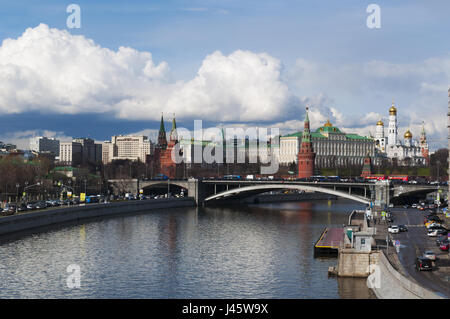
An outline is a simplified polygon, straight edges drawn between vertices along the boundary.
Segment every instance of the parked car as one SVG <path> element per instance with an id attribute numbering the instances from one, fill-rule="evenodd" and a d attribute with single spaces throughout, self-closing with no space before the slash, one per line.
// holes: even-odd
<path id="1" fill-rule="evenodd" d="M 17 210 L 20 211 L 27 211 L 28 209 L 26 204 L 25 203 L 21 203 L 18 207 Z"/>
<path id="2" fill-rule="evenodd" d="M 447 239 L 446 241 L 442 241 L 439 247 L 441 249 L 439 250 L 445 251 L 449 251 L 449 242 Z"/>
<path id="3" fill-rule="evenodd" d="M 424 252 L 423 257 L 426 258 L 430 259 L 430 260 L 434 261 L 436 260 L 436 256 L 434 252 L 430 250 L 428 250 Z"/>
<path id="4" fill-rule="evenodd" d="M 434 222 L 430 222 L 426 223 L 427 230 L 428 229 L 438 229 L 442 228 L 442 224 Z"/>
<path id="5" fill-rule="evenodd" d="M 27 209 L 30 210 L 35 210 L 36 208 L 36 204 L 38 203 L 32 202 L 31 202 L 27 204 Z"/>
<path id="6" fill-rule="evenodd" d="M 440 246 L 443 241 L 448 241 L 448 237 L 446 236 L 441 236 L 437 239 L 436 240 L 436 246 Z"/>
<path id="7" fill-rule="evenodd" d="M 430 259 L 422 257 L 418 257 L 416 260 L 416 268 L 418 271 L 427 270 L 431 271 L 432 269 L 432 262 Z"/>
<path id="8" fill-rule="evenodd" d="M 404 232 L 408 231 L 408 227 L 407 229 L 406 225 L 398 225 L 399 230 L 400 232 Z"/>
<path id="9" fill-rule="evenodd" d="M 436 229 L 437 233 L 437 236 L 443 235 L 447 235 L 448 234 L 448 230 L 444 229 Z"/>
<path id="10" fill-rule="evenodd" d="M 419 206 L 415 203 L 413 203 L 411 207 L 413 208 L 417 208 Z"/>
<path id="11" fill-rule="evenodd" d="M 388 230 L 389 233 L 399 233 L 400 229 L 399 231 L 399 226 L 393 225 L 389 227 Z"/>
<path id="12" fill-rule="evenodd" d="M 434 237 L 438 236 L 438 230 L 436 229 L 431 229 L 433 230 L 429 230 L 427 234 L 429 237 Z"/>
<path id="13" fill-rule="evenodd" d="M 47 204 L 43 201 L 39 202 L 37 202 L 36 205 L 36 209 L 43 209 L 47 208 Z"/>
<path id="14" fill-rule="evenodd" d="M 16 210 L 16 206 L 12 204 L 6 204 L 2 211 L 3 214 L 6 215 L 14 214 Z"/>

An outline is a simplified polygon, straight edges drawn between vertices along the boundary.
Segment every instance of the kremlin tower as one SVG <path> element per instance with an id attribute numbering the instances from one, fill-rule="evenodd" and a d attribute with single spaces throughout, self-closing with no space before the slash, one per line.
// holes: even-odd
<path id="1" fill-rule="evenodd" d="M 160 129 L 158 135 L 158 142 L 155 148 L 155 151 L 152 157 L 152 161 L 156 173 L 163 174 L 172 179 L 177 178 L 177 165 L 174 161 L 172 157 L 172 152 L 175 151 L 176 145 L 178 142 L 178 135 L 177 133 L 175 115 L 172 122 L 172 128 L 169 137 L 169 141 L 167 141 L 165 128 L 164 123 L 163 116 L 161 116 L 161 120 Z"/>
<path id="2" fill-rule="evenodd" d="M 304 123 L 304 130 L 302 134 L 302 138 L 299 152 L 297 156 L 298 158 L 298 178 L 308 178 L 314 175 L 314 168 L 315 154 L 313 151 L 311 138 L 310 125 L 308 114 L 308 108 L 306 108 L 306 115 Z"/>
<path id="3" fill-rule="evenodd" d="M 163 115 L 161 115 L 161 119 L 160 128 L 158 135 L 158 140 L 157 147 L 161 149 L 166 149 L 167 145 L 167 142 L 165 129 L 164 124 Z"/>

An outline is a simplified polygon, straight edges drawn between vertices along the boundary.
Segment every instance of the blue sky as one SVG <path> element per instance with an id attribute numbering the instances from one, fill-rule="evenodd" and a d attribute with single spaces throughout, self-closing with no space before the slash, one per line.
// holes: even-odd
<path id="1" fill-rule="evenodd" d="M 150 131 L 159 128 L 158 118 L 163 110 L 176 112 L 179 125 L 192 128 L 196 106 L 199 110 L 197 118 L 205 120 L 209 124 L 226 123 L 232 125 L 278 125 L 284 131 L 301 129 L 305 105 L 311 107 L 313 128 L 318 126 L 327 118 L 346 130 L 364 134 L 373 131 L 376 121 L 382 117 L 386 123 L 387 111 L 393 99 L 398 104 L 400 131 L 411 128 L 416 138 L 424 119 L 431 142 L 437 147 L 445 145 L 447 96 L 446 91 L 450 83 L 449 1 L 253 1 L 206 1 L 13 1 L 0 1 L 0 39 L 19 39 L 27 28 L 37 28 L 41 23 L 53 28 L 91 39 L 100 47 L 116 52 L 120 46 L 129 47 L 139 52 L 150 52 L 152 62 L 157 66 L 163 63 L 168 65 L 162 80 L 148 95 L 130 89 L 101 103 L 103 111 L 91 112 L 89 107 L 80 107 L 81 111 L 56 111 L 45 104 L 61 100 L 60 96 L 42 101 L 31 107 L 22 101 L 13 114 L 9 114 L 15 99 L 5 98 L 5 105 L 0 105 L 0 137 L 17 141 L 47 131 L 57 136 L 90 136 L 100 140 L 108 139 L 110 135 Z M 212 116 L 215 105 L 230 112 L 254 107 L 256 102 L 229 96 L 230 92 L 216 92 L 205 99 L 184 102 L 191 92 L 202 95 L 197 89 L 198 83 L 210 78 L 215 87 L 221 83 L 220 73 L 232 65 L 239 69 L 239 63 L 261 59 L 257 54 L 265 54 L 274 59 L 275 66 L 267 72 L 269 90 L 274 96 L 268 94 L 262 98 L 269 100 L 260 119 L 254 116 Z M 366 25 L 367 13 L 366 8 L 372 2 L 381 7 L 381 29 L 369 29 Z M 68 29 L 66 8 L 71 2 L 81 6 L 81 29 Z M 144 106 L 131 115 L 135 101 L 126 106 L 122 102 L 110 108 L 104 106 L 135 94 L 139 97 L 134 100 L 155 106 Z M 268 90 L 262 82 L 254 83 L 251 78 L 237 81 L 240 87 L 263 85 L 259 92 Z M 83 96 L 74 103 L 92 103 L 93 110 L 101 94 L 95 91 L 95 103 Z M 165 90 L 172 91 L 154 101 L 146 99 Z M 46 50 L 27 41 L 32 50 Z M 207 58 L 217 51 L 222 54 L 214 59 Z M 223 82 L 225 91 L 234 83 Z M 183 91 L 185 95 L 173 96 L 177 90 Z M 246 53 L 232 56 L 238 50 Z M 280 98 L 279 91 L 286 90 Z M 267 115 L 273 110 L 273 118 Z M 171 112 L 165 116 L 170 120 Z"/>

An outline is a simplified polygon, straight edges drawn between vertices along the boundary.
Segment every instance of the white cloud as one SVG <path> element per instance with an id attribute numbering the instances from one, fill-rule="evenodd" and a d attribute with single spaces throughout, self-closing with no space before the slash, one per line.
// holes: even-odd
<path id="1" fill-rule="evenodd" d="M 171 76 L 166 62 L 155 64 L 150 53 L 137 51 L 131 48 L 121 47 L 116 51 L 101 47 L 83 36 L 75 36 L 64 30 L 53 29 L 42 23 L 34 28 L 29 28 L 17 39 L 5 39 L 0 48 L 0 80 L 3 84 L 0 90 L 0 113 L 18 113 L 28 111 L 54 112 L 67 114 L 99 112 L 111 112 L 121 119 L 158 119 L 161 111 L 176 113 L 179 118 L 207 118 L 211 120 L 232 120 L 243 121 L 281 117 L 295 102 L 286 84 L 280 80 L 281 62 L 265 53 L 257 54 L 247 51 L 236 51 L 226 57 L 219 51 L 207 56 L 195 77 L 187 82 L 170 81 Z"/>

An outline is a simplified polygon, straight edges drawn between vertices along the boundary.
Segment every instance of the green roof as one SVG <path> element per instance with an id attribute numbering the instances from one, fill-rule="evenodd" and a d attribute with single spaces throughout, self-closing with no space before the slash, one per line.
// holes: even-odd
<path id="1" fill-rule="evenodd" d="M 345 134 L 345 137 L 348 139 L 355 140 L 353 139 L 360 140 L 372 140 L 372 139 L 367 137 L 361 136 L 357 134 Z M 311 133 L 311 137 L 314 138 L 327 138 L 327 137 L 316 130 L 316 131 Z M 281 137 L 294 137 L 301 138 L 302 136 L 302 132 L 300 131 L 298 132 L 288 134 Z M 340 130 L 339 133 L 343 134 Z"/>
<path id="2" fill-rule="evenodd" d="M 76 168 L 68 166 L 67 167 L 61 166 L 57 167 L 56 167 L 51 171 L 72 171 L 76 169 Z"/>
<path id="3" fill-rule="evenodd" d="M 323 127 L 319 127 L 316 131 L 318 133 L 322 132 L 327 133 L 342 133 L 339 129 L 339 128 L 332 126 L 321 126 Z"/>
<path id="4" fill-rule="evenodd" d="M 346 134 L 346 136 L 348 139 L 352 139 L 367 140 L 372 140 L 372 138 L 370 138 L 358 135 L 359 134 Z"/>

